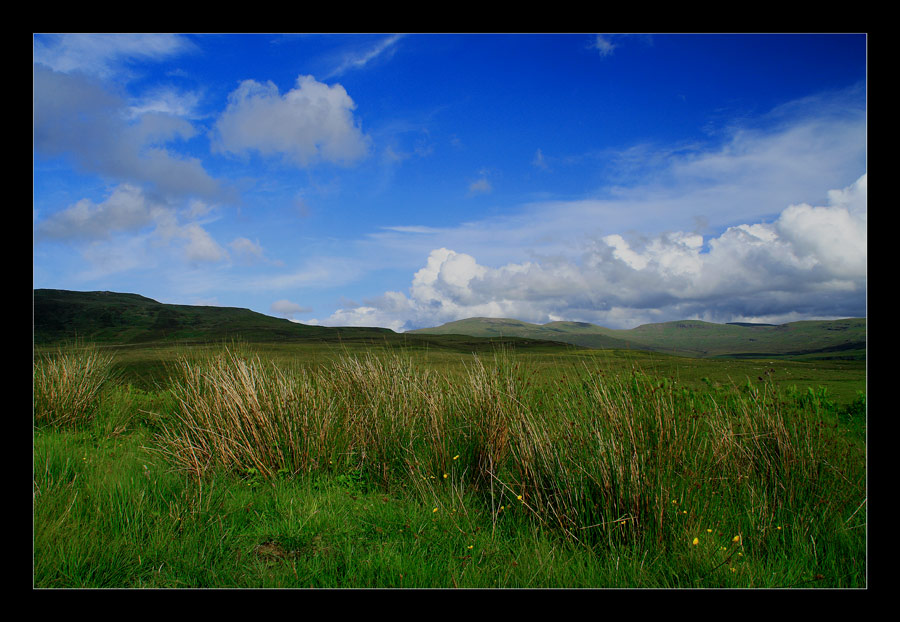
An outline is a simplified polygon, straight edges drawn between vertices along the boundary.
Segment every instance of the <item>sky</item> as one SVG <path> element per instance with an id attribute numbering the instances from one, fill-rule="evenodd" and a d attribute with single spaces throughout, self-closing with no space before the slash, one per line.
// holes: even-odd
<path id="1" fill-rule="evenodd" d="M 34 34 L 33 43 L 33 287 L 138 293 L 163 303 L 238 307 L 307 324 L 387 327 L 399 332 L 471 317 L 506 317 L 532 322 L 581 321 L 617 329 L 679 319 L 780 323 L 867 315 L 867 38 L 859 34 L 131 34 Z"/>

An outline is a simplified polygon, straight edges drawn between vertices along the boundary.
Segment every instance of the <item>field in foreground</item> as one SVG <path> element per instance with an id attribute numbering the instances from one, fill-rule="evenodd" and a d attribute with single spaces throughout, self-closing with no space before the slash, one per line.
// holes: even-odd
<path id="1" fill-rule="evenodd" d="M 65 350 L 36 354 L 34 390 L 34 583 L 35 587 L 866 587 L 865 365 L 825 368 L 740 362 L 727 369 L 670 357 L 576 353 L 554 356 L 503 351 L 475 358 L 405 352 L 299 350 L 242 347 L 159 351 Z"/>

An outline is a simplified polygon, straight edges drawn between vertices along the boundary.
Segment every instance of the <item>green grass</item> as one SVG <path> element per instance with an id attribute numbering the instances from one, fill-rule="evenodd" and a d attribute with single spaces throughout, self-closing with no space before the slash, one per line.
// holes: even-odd
<path id="1" fill-rule="evenodd" d="M 865 368 L 791 363 L 751 378 L 747 372 L 760 363 L 734 360 L 728 370 L 698 360 L 630 352 L 502 352 L 476 357 L 426 349 L 390 350 L 245 345 L 227 348 L 121 349 L 104 362 L 91 408 L 79 425 L 57 425 L 43 416 L 35 390 L 34 473 L 34 587 L 416 587 L 507 588 L 580 587 L 866 587 Z M 847 384 L 846 391 L 777 379 L 786 373 Z M 75 350 L 56 353 L 59 359 L 91 354 Z M 35 382 L 46 359 L 37 356 Z"/>

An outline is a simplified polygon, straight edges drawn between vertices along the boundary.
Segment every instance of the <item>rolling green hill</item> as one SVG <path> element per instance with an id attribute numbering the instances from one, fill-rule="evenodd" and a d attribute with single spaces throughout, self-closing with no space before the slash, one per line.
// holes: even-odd
<path id="1" fill-rule="evenodd" d="M 864 317 L 830 321 L 805 321 L 776 325 L 738 323 L 721 324 L 692 320 L 648 324 L 627 330 L 611 329 L 583 322 L 552 322 L 542 325 L 512 319 L 472 318 L 399 334 L 385 328 L 307 326 L 240 308 L 164 304 L 136 294 L 38 289 L 33 292 L 34 345 L 40 346 L 75 340 L 111 344 L 136 344 L 160 342 L 187 343 L 239 340 L 249 342 L 326 342 L 438 348 L 466 351 L 489 349 L 501 342 L 525 348 L 583 347 L 587 348 L 645 350 L 695 357 L 775 357 L 864 360 L 866 355 L 866 321 Z"/>
<path id="2" fill-rule="evenodd" d="M 633 329 L 617 330 L 580 322 L 556 322 L 540 325 L 510 319 L 470 318 L 431 328 L 414 330 L 407 333 L 444 335 L 461 334 L 476 336 L 513 336 L 560 341 L 591 348 L 648 350 L 697 357 L 769 357 L 866 359 L 866 318 L 854 318 L 830 321 L 803 321 L 777 325 L 740 323 L 719 324 L 695 320 L 688 320 L 642 325 Z"/>
<path id="3" fill-rule="evenodd" d="M 463 351 L 489 350 L 499 343 L 513 344 L 518 348 L 571 348 L 572 344 L 543 340 L 523 339 L 511 336 L 486 339 L 463 335 L 440 336 L 399 334 L 387 328 L 368 327 L 329 327 L 305 325 L 239 308 L 164 304 L 136 294 L 100 291 L 90 292 L 44 289 L 33 291 L 33 337 L 36 347 L 64 342 L 81 341 L 100 344 L 191 343 L 204 343 L 228 341 L 297 343 L 302 342 L 363 343 L 371 345 L 440 348 Z"/>

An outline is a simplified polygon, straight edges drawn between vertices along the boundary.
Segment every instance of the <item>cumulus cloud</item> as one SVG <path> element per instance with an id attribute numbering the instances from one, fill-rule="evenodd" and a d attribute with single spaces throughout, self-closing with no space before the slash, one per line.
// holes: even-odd
<path id="1" fill-rule="evenodd" d="M 224 261 L 230 257 L 227 252 L 194 217 L 199 213 L 207 214 L 211 208 L 198 209 L 195 202 L 180 211 L 173 206 L 150 196 L 137 186 L 123 184 L 114 188 L 106 199 L 97 203 L 89 199 L 82 199 L 64 209 L 46 216 L 37 214 L 34 223 L 34 239 L 36 244 L 68 243 L 73 242 L 82 246 L 85 258 L 96 266 L 89 272 L 97 274 L 107 274 L 149 265 L 148 259 L 162 249 L 174 249 L 175 255 L 192 264 Z M 253 250 L 239 241 L 234 247 L 236 252 L 245 253 Z M 133 261 L 123 261 L 122 257 L 128 254 L 141 258 L 137 264 Z"/>
<path id="2" fill-rule="evenodd" d="M 225 196 L 218 182 L 207 173 L 199 159 L 182 156 L 171 150 L 170 144 L 189 139 L 196 135 L 196 129 L 185 119 L 158 111 L 137 115 L 121 97 L 104 84 L 89 76 L 58 72 L 37 63 L 34 67 L 34 150 L 40 157 L 69 157 L 82 172 L 101 175 L 117 182 L 144 186 L 169 197 L 190 195 L 221 199 Z"/>
<path id="3" fill-rule="evenodd" d="M 213 141 L 214 152 L 240 154 L 254 151 L 264 156 L 280 156 L 299 167 L 307 167 L 320 161 L 341 164 L 352 164 L 368 154 L 370 140 L 360 129 L 353 115 L 355 104 L 342 86 L 338 84 L 331 86 L 318 81 L 312 76 L 300 75 L 295 88 L 282 95 L 272 81 L 263 84 L 252 80 L 246 80 L 229 96 L 227 108 L 216 123 Z"/>
<path id="4" fill-rule="evenodd" d="M 99 239 L 107 238 L 113 233 L 123 231 L 135 231 L 152 223 L 155 212 L 163 207 L 147 200 L 139 188 L 125 184 L 116 188 L 108 198 L 98 204 L 88 199 L 83 199 L 65 209 L 37 222 L 35 228 L 35 240 Z"/>
<path id="5" fill-rule="evenodd" d="M 414 275 L 408 294 L 390 292 L 359 307 L 339 310 L 326 322 L 331 324 L 388 326 L 396 330 L 435 325 L 472 316 L 511 317 L 541 323 L 557 319 L 588 321 L 616 328 L 627 328 L 643 322 L 695 318 L 724 322 L 749 318 L 787 321 L 804 317 L 840 317 L 865 315 L 867 250 L 866 217 L 867 175 L 841 191 L 831 191 L 827 206 L 789 205 L 774 222 L 735 225 L 708 240 L 696 233 L 679 231 L 630 240 L 616 233 L 594 239 L 577 261 L 562 257 L 490 267 L 479 264 L 474 256 L 444 248 L 432 250 L 424 266 Z"/>
<path id="6" fill-rule="evenodd" d="M 486 267 L 537 261 L 548 266 L 549 257 L 564 257 L 569 264 L 583 262 L 581 255 L 597 248 L 612 251 L 602 239 L 617 234 L 629 247 L 620 246 L 619 255 L 642 251 L 647 241 L 677 232 L 704 236 L 704 252 L 709 250 L 708 241 L 721 235 L 728 228 L 743 224 L 774 223 L 789 204 L 838 205 L 834 196 L 850 190 L 826 191 L 822 180 L 832 180 L 835 188 L 850 186 L 866 167 L 866 121 L 864 93 L 855 88 L 783 106 L 764 120 L 720 132 L 708 142 L 676 147 L 646 144 L 624 151 L 585 155 L 598 163 L 619 185 L 600 188 L 584 199 L 538 200 L 501 213 L 447 227 L 402 227 L 428 223 L 396 223 L 367 235 L 373 253 L 381 251 L 401 260 L 412 275 L 432 250 L 442 247 L 471 255 Z M 564 158 L 553 158 L 560 169 L 566 166 Z"/>

